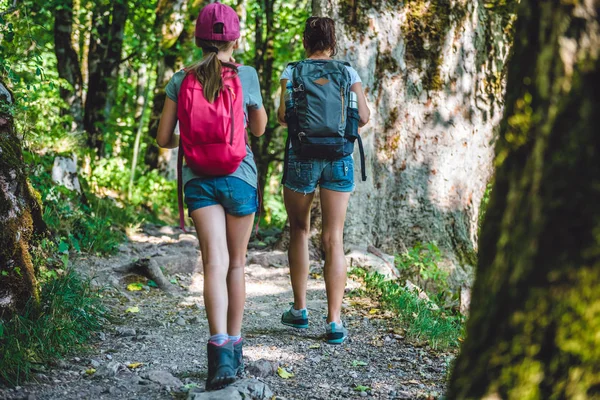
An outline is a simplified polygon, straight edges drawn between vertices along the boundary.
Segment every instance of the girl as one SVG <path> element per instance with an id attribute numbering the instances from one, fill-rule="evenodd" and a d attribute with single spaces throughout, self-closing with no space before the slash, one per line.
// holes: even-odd
<path id="1" fill-rule="evenodd" d="M 208 364 L 207 390 L 218 389 L 234 381 L 242 362 L 242 348 L 241 327 L 245 297 L 245 280 L 244 271 L 247 247 L 257 206 L 257 170 L 250 147 L 245 145 L 246 156 L 241 155 L 239 167 L 231 166 L 234 172 L 223 176 L 203 175 L 199 168 L 191 169 L 191 157 L 197 151 L 210 157 L 209 143 L 202 148 L 186 147 L 183 127 L 181 133 L 187 164 L 183 169 L 183 179 L 185 198 L 189 213 L 194 222 L 201 249 L 204 272 L 204 298 L 211 336 L 207 344 Z M 190 125 L 197 124 L 197 130 L 207 130 L 203 119 L 216 119 L 213 127 L 229 126 L 231 116 L 231 142 L 245 140 L 246 132 L 242 129 L 242 138 L 234 136 L 234 108 L 237 117 L 243 118 L 245 113 L 250 131 L 256 136 L 263 135 L 267 121 L 267 116 L 262 103 L 257 73 L 252 67 L 233 65 L 232 53 L 237 48 L 240 35 L 239 19 L 234 9 L 219 3 L 212 3 L 201 10 L 196 23 L 196 45 L 203 49 L 203 58 L 195 64 L 175 74 L 166 87 L 166 99 L 157 135 L 157 144 L 165 149 L 178 147 L 179 136 L 174 135 L 174 128 L 179 118 L 181 128 L 186 120 Z M 208 108 L 220 101 L 226 116 L 209 112 Z M 242 96 L 235 96 L 234 88 L 241 82 Z M 202 90 L 193 90 L 194 84 Z M 192 102 L 196 108 L 187 108 Z M 204 104 L 204 111 L 197 108 Z"/>
<path id="2" fill-rule="evenodd" d="M 345 289 L 347 268 L 343 244 L 343 232 L 346 213 L 350 195 L 354 188 L 353 159 L 351 155 L 332 161 L 325 159 L 312 158 L 308 159 L 296 156 L 293 144 L 288 151 L 287 175 L 284 185 L 284 201 L 290 223 L 290 242 L 288 254 L 294 299 L 293 306 L 282 315 L 282 324 L 303 329 L 308 328 L 308 313 L 306 307 L 307 280 L 309 269 L 308 241 L 309 237 L 311 205 L 317 185 L 321 187 L 320 194 L 322 213 L 322 240 L 325 253 L 324 273 L 328 303 L 328 309 L 326 333 L 327 342 L 333 344 L 343 343 L 347 336 L 347 331 L 341 320 L 341 307 Z M 303 43 L 309 60 L 331 60 L 336 51 L 335 23 L 331 18 L 310 17 L 306 22 Z M 359 120 L 359 125 L 363 126 L 369 121 L 370 113 L 362 88 L 360 77 L 352 67 L 346 66 L 349 73 L 350 89 L 357 97 Z M 287 66 L 281 77 L 282 98 L 278 112 L 278 120 L 282 125 L 286 125 L 286 94 L 288 83 L 293 77 L 293 66 Z M 325 79 L 319 84 L 326 85 L 329 81 Z M 343 116 L 335 117 L 343 121 Z"/>

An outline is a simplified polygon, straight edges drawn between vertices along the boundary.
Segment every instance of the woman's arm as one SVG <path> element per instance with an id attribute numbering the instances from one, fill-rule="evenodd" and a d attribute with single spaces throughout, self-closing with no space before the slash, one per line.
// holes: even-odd
<path id="1" fill-rule="evenodd" d="M 286 112 L 285 103 L 285 95 L 287 88 L 287 84 L 288 80 L 286 79 L 282 79 L 281 82 L 281 94 L 280 103 L 277 114 L 277 118 L 279 123 L 283 126 L 287 126 L 287 125 L 285 121 L 285 110 Z"/>
<path id="2" fill-rule="evenodd" d="M 170 149 L 178 147 L 179 143 L 179 135 L 174 135 L 174 131 L 177 121 L 177 103 L 167 97 L 165 101 L 159 124 L 156 140 L 158 145 L 163 148 L 168 148 Z"/>
<path id="3" fill-rule="evenodd" d="M 357 94 L 358 110 L 360 118 L 359 124 L 361 128 L 369 122 L 370 116 L 370 110 L 368 107 L 364 93 L 362 89 L 362 83 L 358 82 L 352 85 L 350 90 Z"/>
<path id="4" fill-rule="evenodd" d="M 264 134 L 268 119 L 265 108 L 261 107 L 260 109 L 255 109 L 249 106 L 248 111 L 248 124 L 250 131 L 255 137 L 259 137 Z"/>

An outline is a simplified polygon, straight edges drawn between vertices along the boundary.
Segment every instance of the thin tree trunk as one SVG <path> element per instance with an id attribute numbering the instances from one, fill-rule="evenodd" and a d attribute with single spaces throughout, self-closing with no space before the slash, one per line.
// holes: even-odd
<path id="1" fill-rule="evenodd" d="M 95 150 L 99 157 L 104 157 L 104 126 L 107 120 L 107 111 L 111 102 L 109 93 L 110 85 L 116 85 L 118 80 L 118 71 L 120 63 L 123 39 L 123 33 L 128 13 L 128 4 L 126 0 L 118 0 L 111 8 L 109 4 L 103 3 L 96 5 L 92 24 L 96 26 L 97 36 L 91 35 L 88 62 L 89 73 L 88 90 L 85 106 L 84 126 L 88 134 L 88 145 Z"/>
<path id="2" fill-rule="evenodd" d="M 254 63 L 256 69 L 260 80 L 263 103 L 268 115 L 275 115 L 272 91 L 273 81 L 274 49 L 274 6 L 275 0 L 259 0 L 260 9 L 256 11 L 255 20 L 255 45 L 256 51 Z M 274 161 L 274 156 L 270 153 L 273 139 L 278 128 L 278 125 L 268 124 L 264 134 L 259 138 L 250 135 L 250 143 L 257 167 L 258 175 L 258 186 L 262 193 L 266 189 L 269 170 L 271 162 Z M 264 201 L 261 205 L 261 215 L 265 214 Z"/>
<path id="3" fill-rule="evenodd" d="M 492 173 L 494 131 L 501 118 L 505 62 L 511 39 L 514 2 L 485 1 L 413 0 L 402 2 L 387 0 L 375 2 L 367 1 L 313 0 L 313 14 L 331 16 L 336 22 L 340 59 L 349 60 L 361 76 L 371 112 L 371 122 L 360 132 L 365 144 L 368 181 L 360 182 L 358 150 L 354 155 L 357 187 L 351 198 L 345 228 L 346 246 L 365 248 L 370 245 L 392 254 L 418 243 L 436 242 L 445 255 L 442 266 L 451 272 L 451 283 L 455 287 L 468 280 L 476 260 L 479 206 Z"/>
<path id="4" fill-rule="evenodd" d="M 183 67 L 183 61 L 178 51 L 179 45 L 183 45 L 186 40 L 191 40 L 186 28 L 192 23 L 187 17 L 189 12 L 187 2 L 183 0 L 172 1 L 160 0 L 157 6 L 154 30 L 162 39 L 159 44 L 159 48 L 156 54 L 161 55 L 156 61 L 156 79 L 153 96 L 153 104 L 148 129 L 149 140 L 145 156 L 145 164 L 152 169 L 165 170 L 166 163 L 161 161 L 164 157 L 165 150 L 159 148 L 155 142 L 160 118 L 166 97 L 165 88 L 167 84 L 177 70 Z"/>
<path id="5" fill-rule="evenodd" d="M 5 317 L 20 312 L 29 301 L 33 302 L 35 306 L 39 301 L 39 291 L 34 269 L 29 251 L 30 242 L 34 233 L 41 233 L 46 229 L 42 217 L 41 206 L 34 193 L 28 181 L 22 155 L 21 142 L 15 130 L 12 116 L 9 110 L 13 102 L 12 95 L 1 80 L 0 82 L 0 240 L 1 245 L 0 250 L 0 317 Z"/>
<path id="6" fill-rule="evenodd" d="M 600 137 L 597 130 L 600 125 L 600 1 L 562 2 L 521 0 L 514 52 L 508 78 L 506 109 L 496 153 L 497 172 L 491 200 L 482 230 L 479 262 L 466 338 L 450 381 L 448 399 L 591 399 L 600 397 L 600 207 Z"/>
<path id="7" fill-rule="evenodd" d="M 150 86 L 150 82 L 148 81 L 145 88 L 143 96 L 143 105 L 140 114 L 134 145 L 132 162 L 131 169 L 130 180 L 128 190 L 128 200 L 132 199 L 134 183 L 135 179 L 135 173 L 137 166 L 140 144 L 144 126 L 145 120 L 144 115 L 148 105 L 149 101 Z"/>
<path id="8" fill-rule="evenodd" d="M 72 129 L 79 132 L 83 132 L 83 80 L 79 63 L 78 56 L 72 45 L 73 5 L 73 0 L 65 0 L 59 9 L 58 6 L 54 13 L 55 18 L 54 27 L 55 53 L 57 60 L 57 66 L 60 78 L 65 79 L 73 88 L 66 88 L 61 86 L 60 91 L 61 98 L 66 102 L 69 107 L 69 112 L 73 119 L 74 125 Z"/>

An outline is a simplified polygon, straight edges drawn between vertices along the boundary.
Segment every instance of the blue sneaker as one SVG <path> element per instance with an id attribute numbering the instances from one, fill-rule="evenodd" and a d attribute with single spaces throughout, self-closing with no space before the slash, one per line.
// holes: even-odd
<path id="1" fill-rule="evenodd" d="M 281 319 L 281 323 L 284 325 L 299 329 L 306 329 L 309 327 L 308 320 L 308 313 L 306 309 L 300 310 L 294 310 L 293 302 L 289 310 L 285 311 L 282 315 Z M 296 312 L 295 314 L 292 310 L 296 311 L 300 311 L 300 315 Z"/>
<path id="2" fill-rule="evenodd" d="M 342 344 L 346 340 L 348 336 L 348 330 L 344 327 L 342 323 L 338 324 L 334 322 L 332 322 L 327 325 L 326 332 L 326 339 L 327 343 L 332 344 Z"/>

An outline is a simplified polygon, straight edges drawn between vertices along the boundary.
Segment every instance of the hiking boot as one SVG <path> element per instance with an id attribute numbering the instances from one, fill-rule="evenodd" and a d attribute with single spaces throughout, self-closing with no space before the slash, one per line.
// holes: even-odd
<path id="1" fill-rule="evenodd" d="M 282 315 L 281 319 L 281 323 L 288 326 L 299 329 L 306 329 L 309 327 L 308 322 L 308 314 L 306 309 L 301 310 L 300 315 L 294 315 L 292 310 L 296 311 L 293 307 L 293 303 L 289 310 L 285 311 Z"/>
<path id="2" fill-rule="evenodd" d="M 327 343 L 332 344 L 342 344 L 346 340 L 348 336 L 348 332 L 342 323 L 338 323 L 332 322 L 327 325 L 326 332 L 326 339 Z"/>
<path id="3" fill-rule="evenodd" d="M 243 357 L 243 338 L 240 338 L 240 339 L 233 343 L 234 365 L 234 369 L 236 373 L 236 375 L 240 375 L 243 371 L 244 370 Z"/>
<path id="4" fill-rule="evenodd" d="M 208 365 L 208 375 L 206 383 L 206 390 L 214 390 L 222 388 L 234 382 L 236 373 L 235 367 L 233 343 L 229 340 L 221 345 L 209 341 L 207 345 Z"/>

